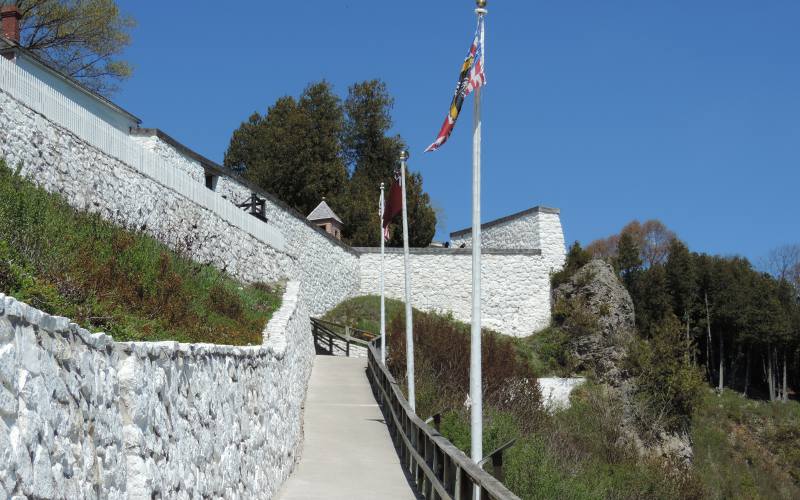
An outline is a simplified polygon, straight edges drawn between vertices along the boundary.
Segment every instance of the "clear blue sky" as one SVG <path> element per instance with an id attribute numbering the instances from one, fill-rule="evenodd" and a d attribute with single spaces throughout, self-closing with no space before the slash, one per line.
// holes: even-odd
<path id="1" fill-rule="evenodd" d="M 732 0 L 653 2 L 577 0 L 552 2 L 490 0 L 486 24 L 487 84 L 484 94 L 483 216 L 486 221 L 539 204 L 561 208 L 566 238 L 585 243 L 617 231 L 631 219 L 660 218 L 695 250 L 727 255 L 740 254 L 757 261 L 772 247 L 800 241 L 800 2 L 789 0 L 763 2 Z M 135 65 L 135 73 L 114 100 L 144 120 L 144 126 L 160 128 L 213 160 L 221 161 L 232 131 L 254 111 L 264 112 L 280 95 L 298 95 L 309 82 L 326 78 L 342 96 L 351 82 L 383 78 L 395 98 L 394 130 L 405 138 L 411 149 L 410 167 L 423 172 L 426 190 L 446 215 L 436 237 L 470 225 L 471 100 L 467 103 L 451 140 L 437 153 L 421 153 L 435 137 L 448 106 L 458 69 L 474 31 L 474 3 L 468 0 L 425 2 L 329 1 L 279 2 L 197 1 L 143 2 L 124 0 L 121 8 L 139 21 L 126 57 Z"/>

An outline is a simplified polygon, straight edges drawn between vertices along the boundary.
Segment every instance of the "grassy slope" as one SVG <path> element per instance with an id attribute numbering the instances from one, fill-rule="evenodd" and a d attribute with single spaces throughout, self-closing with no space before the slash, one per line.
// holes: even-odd
<path id="1" fill-rule="evenodd" d="M 374 333 L 380 333 L 380 296 L 361 296 L 342 302 L 326 314 L 322 319 Z M 386 316 L 386 324 L 389 325 L 399 315 L 404 312 L 404 302 L 386 298 L 385 302 Z"/>
<path id="2" fill-rule="evenodd" d="M 178 255 L 148 236 L 119 228 L 92 214 L 77 212 L 58 196 L 48 193 L 16 175 L 0 161 L 0 290 L 49 313 L 68 317 L 90 330 L 110 333 L 118 340 L 171 340 L 243 345 L 260 343 L 263 327 L 280 302 L 280 287 L 261 284 L 246 287 L 211 266 L 197 264 Z"/>
<path id="3" fill-rule="evenodd" d="M 756 401 L 745 398 L 736 392 L 725 390 L 719 397 L 710 390 L 693 418 L 692 433 L 695 456 L 695 471 L 713 498 L 800 498 L 800 403 L 794 400 L 786 403 Z"/>
<path id="4" fill-rule="evenodd" d="M 622 414 L 620 403 L 610 398 L 601 387 L 590 383 L 573 394 L 571 408 L 548 415 L 538 415 L 532 419 L 521 419 L 512 412 L 485 406 L 484 453 L 515 437 L 519 440 L 505 455 L 505 483 L 522 498 L 800 498 L 800 403 L 791 402 L 787 404 L 756 402 L 727 391 L 720 399 L 710 391 L 693 418 L 692 431 L 695 459 L 692 470 L 676 474 L 658 462 L 641 459 L 635 451 L 621 444 L 619 431 Z M 453 398 L 442 394 L 441 385 L 417 364 L 417 409 L 426 416 L 435 409 L 444 410 L 441 433 L 467 453 L 470 443 L 468 414 L 464 408 L 454 407 Z M 515 341 L 518 353 L 529 362 L 535 374 L 562 374 L 572 361 L 564 357 L 565 334 L 553 327 L 527 339 Z M 326 319 L 373 331 L 378 331 L 379 297 L 369 296 L 345 301 L 326 315 Z M 387 299 L 387 326 L 403 314 L 403 302 Z M 452 321 L 467 334 L 466 324 Z"/>

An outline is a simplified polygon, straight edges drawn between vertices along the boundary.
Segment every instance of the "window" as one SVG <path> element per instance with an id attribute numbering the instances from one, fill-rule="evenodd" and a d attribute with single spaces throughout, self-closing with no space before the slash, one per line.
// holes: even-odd
<path id="1" fill-rule="evenodd" d="M 217 186 L 218 176 L 212 174 L 206 173 L 205 176 L 205 185 L 208 189 L 215 190 Z"/>

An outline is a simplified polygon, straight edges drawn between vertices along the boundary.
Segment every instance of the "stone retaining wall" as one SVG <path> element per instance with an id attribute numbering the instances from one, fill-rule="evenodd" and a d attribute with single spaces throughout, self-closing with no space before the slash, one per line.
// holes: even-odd
<path id="1" fill-rule="evenodd" d="M 482 323 L 484 327 L 512 336 L 527 336 L 548 326 L 550 321 L 550 265 L 538 250 L 487 250 L 482 253 Z M 451 313 L 455 319 L 466 322 L 471 321 L 472 301 L 472 258 L 470 249 L 412 249 L 410 255 L 412 302 L 415 308 L 428 311 Z M 404 265 L 402 248 L 387 248 L 385 256 L 385 292 L 387 297 L 404 301 Z M 360 253 L 361 294 L 379 295 L 380 249 L 359 248 Z"/>
<path id="2" fill-rule="evenodd" d="M 92 334 L 64 318 L 52 317 L 0 293 L 0 499 L 18 495 L 37 498 L 142 498 L 271 497 L 291 472 L 302 443 L 302 406 L 314 351 L 308 314 L 298 296 L 298 283 L 289 282 L 283 305 L 266 327 L 264 346 L 238 347 L 168 342 L 152 343 L 118 343 L 105 334 Z"/>
<path id="3" fill-rule="evenodd" d="M 211 264 L 246 282 L 270 282 L 283 279 L 301 280 L 310 312 L 317 316 L 358 292 L 358 258 L 356 253 L 311 225 L 299 214 L 274 199 L 267 199 L 267 216 L 285 237 L 284 251 L 279 251 L 136 170 L 130 166 L 90 145 L 68 130 L 50 121 L 0 90 L 0 153 L 10 168 L 22 165 L 21 173 L 49 191 L 61 194 L 70 204 L 78 209 L 99 213 L 104 218 L 124 227 L 144 231 L 197 261 Z M 133 137 L 131 142 L 157 153 L 199 183 L 204 182 L 201 165 L 158 137 Z M 221 177 L 219 187 L 230 194 L 232 202 L 250 190 L 234 179 Z"/>

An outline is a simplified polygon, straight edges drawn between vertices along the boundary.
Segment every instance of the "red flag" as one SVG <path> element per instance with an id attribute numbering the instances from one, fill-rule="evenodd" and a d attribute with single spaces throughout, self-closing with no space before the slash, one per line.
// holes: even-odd
<path id="1" fill-rule="evenodd" d="M 394 217 L 402 211 L 402 191 L 400 183 L 400 173 L 398 169 L 395 173 L 395 178 L 390 187 L 383 214 L 384 218 L 383 219 L 384 237 L 388 240 L 388 227 Z"/>

